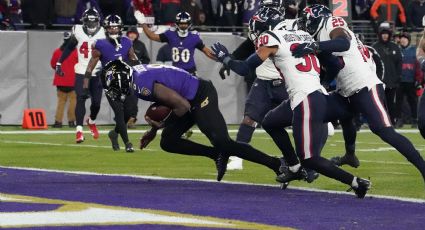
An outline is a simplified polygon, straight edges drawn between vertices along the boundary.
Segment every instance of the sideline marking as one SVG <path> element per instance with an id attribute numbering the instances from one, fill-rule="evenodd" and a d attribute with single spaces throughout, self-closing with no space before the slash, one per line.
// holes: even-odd
<path id="1" fill-rule="evenodd" d="M 0 134 L 75 134 L 74 130 L 65 131 L 49 130 L 16 130 L 14 131 L 0 131 Z M 397 129 L 395 130 L 399 133 L 411 133 L 418 134 L 420 130 L 414 129 Z M 128 130 L 128 133 L 132 133 L 141 134 L 149 130 L 147 129 L 144 129 L 140 130 Z M 357 132 L 358 133 L 373 133 L 368 129 L 363 129 Z M 253 132 L 256 133 L 266 133 L 265 130 L 261 129 L 257 129 Z M 239 129 L 229 129 L 228 132 L 231 133 L 237 133 Z M 107 134 L 110 130 L 99 130 L 99 133 L 103 134 Z M 200 133 L 202 132 L 198 129 L 191 130 L 195 133 Z M 337 129 L 339 130 L 335 130 L 335 133 L 342 133 L 342 129 Z M 292 133 L 292 129 L 286 129 L 287 133 Z M 159 130 L 158 133 L 162 133 L 162 130 Z"/>
<path id="2" fill-rule="evenodd" d="M 202 179 L 197 179 L 175 178 L 169 178 L 157 176 L 145 176 L 141 175 L 121 174 L 115 174 L 99 173 L 83 171 L 71 171 L 48 169 L 34 168 L 24 167 L 20 167 L 4 166 L 0 165 L 0 171 L 1 168 L 34 171 L 48 172 L 59 173 L 64 173 L 82 175 L 107 176 L 137 178 L 141 179 L 162 180 L 187 181 L 193 181 L 213 183 L 221 183 L 237 185 L 259 186 L 270 187 L 275 187 L 279 189 L 280 185 L 263 184 L 259 184 L 243 182 L 238 182 L 224 181 L 218 182 L 214 180 Z M 366 195 L 366 197 L 370 197 L 382 199 L 396 200 L 401 201 L 417 203 L 425 203 L 425 199 L 409 198 L 395 196 L 377 195 Z M 300 187 L 295 187 L 289 186 L 289 188 L 302 191 L 321 192 L 332 194 L 339 194 L 350 195 L 354 196 L 354 194 L 349 192 L 338 191 L 330 190 L 325 190 L 312 188 Z"/>

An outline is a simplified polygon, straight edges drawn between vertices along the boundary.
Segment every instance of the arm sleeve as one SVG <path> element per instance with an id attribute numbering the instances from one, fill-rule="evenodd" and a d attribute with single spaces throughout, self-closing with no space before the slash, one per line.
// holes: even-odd
<path id="1" fill-rule="evenodd" d="M 202 50 L 205 46 L 205 45 L 201 39 L 199 39 L 199 40 L 195 47 L 200 50 L 202 51 Z"/>
<path id="2" fill-rule="evenodd" d="M 159 34 L 160 41 L 164 43 L 167 42 L 169 42 L 169 40 L 165 33 L 160 33 L 162 34 Z"/>
<path id="3" fill-rule="evenodd" d="M 370 14 L 372 18 L 376 20 L 379 16 L 377 11 L 381 4 L 381 1 L 380 0 L 376 0 L 373 4 L 370 10 Z"/>
<path id="4" fill-rule="evenodd" d="M 255 69 L 263 63 L 263 62 L 259 56 L 255 53 L 251 55 L 244 61 L 238 60 L 234 60 L 229 57 L 228 61 L 224 60 L 224 64 L 228 65 L 234 72 L 242 76 L 247 76 L 251 71 L 255 71 Z"/>
<path id="5" fill-rule="evenodd" d="M 319 49 L 320 51 L 329 52 L 342 52 L 347 51 L 350 47 L 350 42 L 346 37 L 340 36 L 334 39 L 326 41 L 320 42 L 319 43 Z"/>
<path id="6" fill-rule="evenodd" d="M 58 61 L 60 63 L 61 63 L 70 55 L 77 45 L 78 43 L 77 39 L 73 36 L 72 36 L 64 48 L 63 52 L 61 56 Z"/>
<path id="7" fill-rule="evenodd" d="M 252 54 L 255 52 L 255 47 L 252 41 L 248 38 L 243 42 L 233 51 L 232 56 L 237 60 L 243 60 L 247 58 Z"/>

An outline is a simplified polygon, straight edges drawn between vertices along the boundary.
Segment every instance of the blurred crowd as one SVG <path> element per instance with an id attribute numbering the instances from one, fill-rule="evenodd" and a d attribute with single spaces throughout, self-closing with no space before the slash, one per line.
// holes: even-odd
<path id="1" fill-rule="evenodd" d="M 179 11 L 185 11 L 191 14 L 194 26 L 200 27 L 205 26 L 244 26 L 258 8 L 260 0 L 0 0 L 0 21 L 4 24 L 12 24 L 28 23 L 32 25 L 43 24 L 48 27 L 53 24 L 69 24 L 80 23 L 81 16 L 85 9 L 92 7 L 97 9 L 101 13 L 102 17 L 111 14 L 120 15 L 126 25 L 135 25 L 136 21 L 132 13 L 136 8 L 148 16 L 154 16 L 156 25 L 167 25 L 174 24 L 175 16 Z M 422 27 L 422 18 L 425 14 L 425 0 L 352 0 L 352 19 L 357 20 L 371 20 L 377 28 L 381 22 L 388 21 L 400 27 L 411 30 L 417 30 Z M 306 0 L 284 0 L 287 6 L 286 18 L 295 18 L 306 5 Z M 329 0 L 315 0 L 316 3 L 328 4 Z"/>

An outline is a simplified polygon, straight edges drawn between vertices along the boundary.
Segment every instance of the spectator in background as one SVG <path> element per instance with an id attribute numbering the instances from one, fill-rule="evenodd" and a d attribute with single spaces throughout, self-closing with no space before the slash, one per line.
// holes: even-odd
<path id="1" fill-rule="evenodd" d="M 74 24 L 75 22 L 75 17 L 77 6 L 78 0 L 55 0 L 55 6 L 56 23 L 61 24 Z"/>
<path id="2" fill-rule="evenodd" d="M 387 105 L 390 117 L 393 125 L 395 124 L 395 111 L 396 93 L 401 77 L 402 64 L 402 60 L 401 51 L 397 44 L 391 41 L 392 31 L 389 23 L 382 23 L 380 27 L 378 37 L 380 39 L 371 46 L 377 51 L 381 58 L 384 64 L 385 71 L 384 76 L 382 80 L 385 85 L 385 93 Z"/>
<path id="3" fill-rule="evenodd" d="M 382 22 L 386 21 L 391 22 L 395 24 L 397 20 L 397 15 L 403 27 L 407 27 L 406 21 L 406 17 L 405 10 L 399 0 L 375 0 L 375 1 L 372 6 L 370 12 L 372 19 L 375 21 L 376 25 L 380 25 Z"/>
<path id="4" fill-rule="evenodd" d="M 200 24 L 199 17 L 200 11 L 201 13 L 201 9 L 199 6 L 196 2 L 196 0 L 182 0 L 181 10 L 189 13 L 191 16 L 193 20 L 192 22 L 195 26 Z"/>
<path id="5" fill-rule="evenodd" d="M 251 18 L 257 11 L 259 7 L 260 3 L 260 1 L 256 0 L 245 0 L 243 1 L 242 18 L 242 24 L 244 25 L 248 25 L 249 21 Z"/>
<path id="6" fill-rule="evenodd" d="M 76 95 L 74 87 L 75 83 L 75 75 L 74 66 L 78 61 L 77 52 L 75 48 L 70 55 L 62 62 L 62 68 L 64 75 L 60 76 L 55 73 L 53 83 L 57 88 L 57 96 L 58 100 L 56 109 L 55 122 L 53 126 L 55 128 L 62 128 L 63 115 L 66 103 L 69 101 L 68 107 L 68 111 L 67 115 L 69 127 L 76 127 L 75 121 L 76 119 L 75 113 L 76 101 Z M 50 62 L 52 69 L 56 69 L 56 64 L 61 56 L 64 49 L 71 36 L 71 32 L 64 32 L 64 40 L 62 45 L 54 51 Z"/>
<path id="7" fill-rule="evenodd" d="M 369 20 L 370 18 L 370 10 L 372 6 L 373 2 L 373 0 L 354 0 L 352 4 L 352 16 L 353 20 Z"/>
<path id="8" fill-rule="evenodd" d="M 131 26 L 128 30 L 126 34 L 127 37 L 132 41 L 135 54 L 140 62 L 144 64 L 148 64 L 150 61 L 149 55 L 145 45 L 142 41 L 139 40 L 139 34 L 136 26 Z M 131 128 L 135 128 L 135 124 L 137 120 L 138 107 L 137 106 L 138 99 L 136 95 L 132 94 L 127 97 L 127 98 L 124 102 L 124 110 L 128 110 L 124 113 L 128 114 L 129 118 L 127 122 L 127 127 L 131 129 Z"/>
<path id="9" fill-rule="evenodd" d="M 54 1 L 52 0 L 22 0 L 21 3 L 21 7 L 22 9 L 24 22 L 30 23 L 32 28 L 36 27 L 38 23 L 46 25 L 49 28 L 54 20 Z"/>
<path id="10" fill-rule="evenodd" d="M 117 15 L 121 18 L 123 18 L 124 14 L 124 4 L 123 0 L 98 0 L 99 6 L 101 10 L 102 13 L 105 17 L 109 15 Z"/>
<path id="11" fill-rule="evenodd" d="M 217 13 L 217 25 L 220 26 L 237 26 L 239 10 L 237 1 L 235 0 L 220 0 L 219 3 Z"/>
<path id="12" fill-rule="evenodd" d="M 156 59 L 156 62 L 161 64 L 168 65 L 172 65 L 172 62 L 171 47 L 168 43 L 164 45 L 158 50 L 158 51 Z"/>
<path id="13" fill-rule="evenodd" d="M 217 0 L 200 0 L 200 6 L 202 11 L 205 15 L 205 25 L 211 25 L 215 24 L 215 16 L 214 18 L 215 13 L 213 12 L 216 12 Z"/>
<path id="14" fill-rule="evenodd" d="M 160 25 L 170 25 L 170 26 L 174 25 L 175 19 L 175 15 L 177 15 L 181 10 L 181 0 L 157 0 L 153 2 L 154 13 L 155 17 L 155 24 Z"/>
<path id="15" fill-rule="evenodd" d="M 77 6 L 75 17 L 75 23 L 77 24 L 81 23 L 81 19 L 83 15 L 84 12 L 88 9 L 93 8 L 98 11 L 100 15 L 100 19 L 102 22 L 103 16 L 103 15 L 100 8 L 98 3 L 97 0 L 79 0 Z"/>
<path id="16" fill-rule="evenodd" d="M 413 30 L 417 30 L 415 29 L 418 28 L 422 27 L 422 19 L 425 15 L 425 0 L 411 0 L 413 1 L 409 2 L 407 9 L 407 21 L 410 28 L 411 26 Z"/>
<path id="17" fill-rule="evenodd" d="M 19 0 L 10 0 L 8 5 L 7 12 L 7 16 L 12 24 L 22 23 L 23 22 L 22 18 L 22 14 L 21 5 Z"/>
<path id="18" fill-rule="evenodd" d="M 401 81 L 396 94 L 397 107 L 397 111 L 396 113 L 397 119 L 395 127 L 400 128 L 404 125 L 405 121 L 403 120 L 402 111 L 402 107 L 405 96 L 409 105 L 411 113 L 411 120 L 412 128 L 415 128 L 417 124 L 417 102 L 416 89 L 421 86 L 423 75 L 419 64 L 416 58 L 416 46 L 410 45 L 411 35 L 407 32 L 402 32 L 400 36 L 400 44 L 402 55 L 402 68 Z"/>

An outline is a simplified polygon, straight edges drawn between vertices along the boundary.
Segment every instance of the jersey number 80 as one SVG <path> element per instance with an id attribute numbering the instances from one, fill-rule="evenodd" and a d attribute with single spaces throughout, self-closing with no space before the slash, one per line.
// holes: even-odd
<path id="1" fill-rule="evenodd" d="M 190 53 L 189 49 L 183 49 L 180 53 L 180 50 L 178 48 L 174 47 L 172 49 L 172 61 L 175 62 L 179 62 L 180 60 L 185 63 L 189 62 L 190 58 Z"/>

